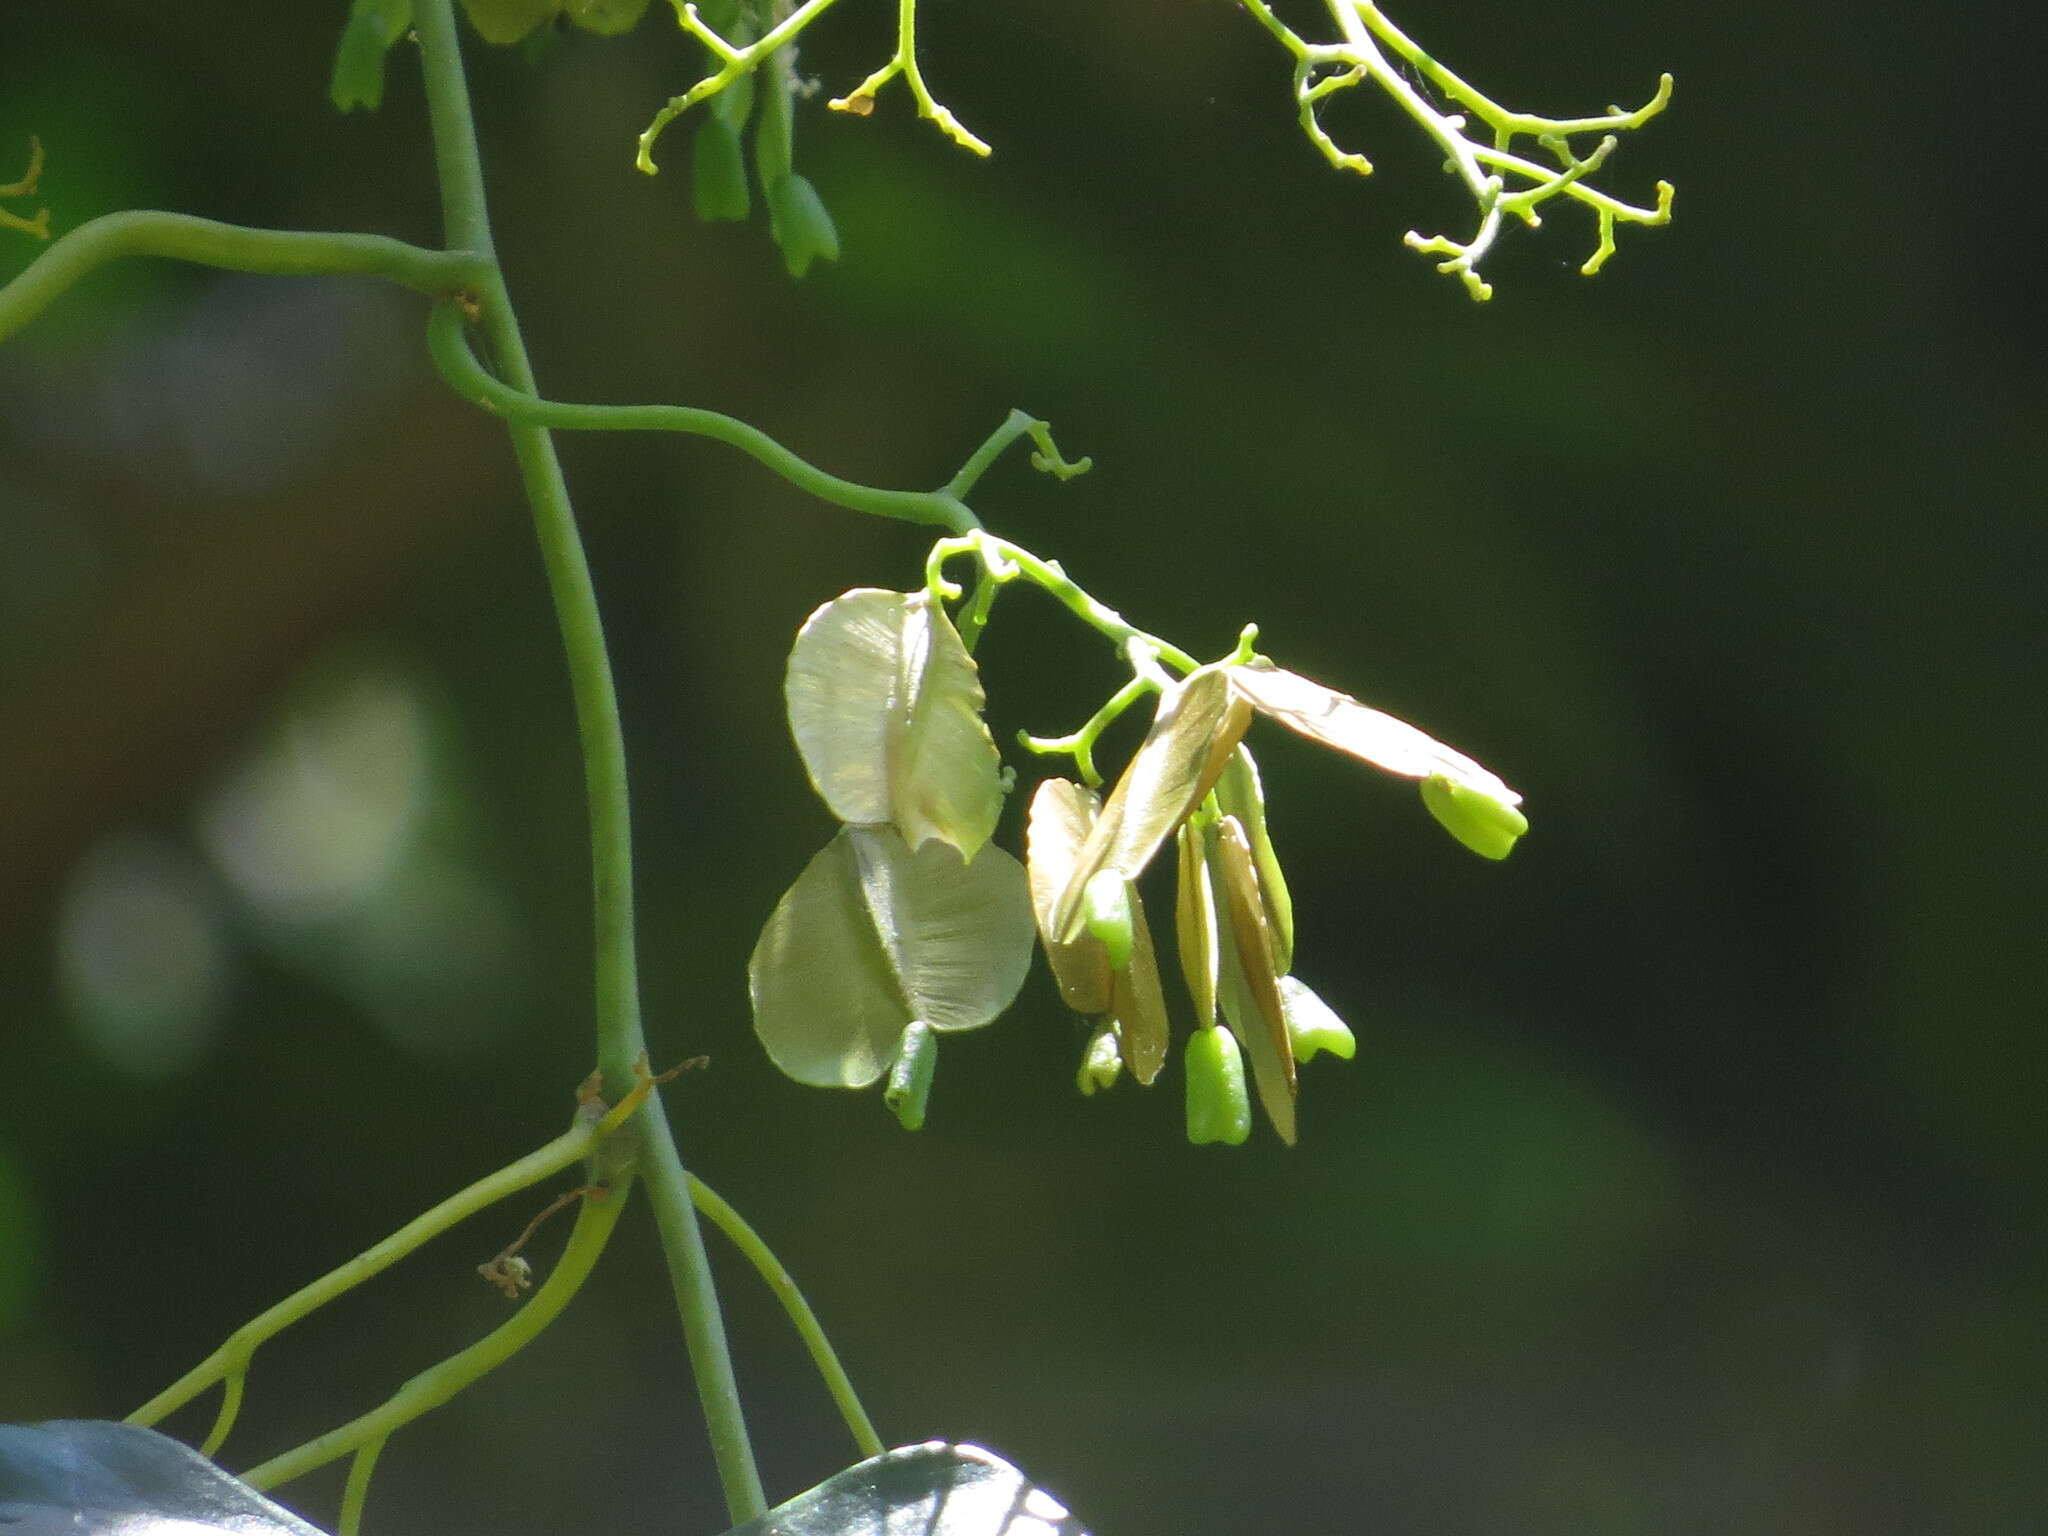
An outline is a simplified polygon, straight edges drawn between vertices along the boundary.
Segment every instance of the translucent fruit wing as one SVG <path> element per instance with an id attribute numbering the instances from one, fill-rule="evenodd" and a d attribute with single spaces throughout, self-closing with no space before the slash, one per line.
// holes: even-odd
<path id="1" fill-rule="evenodd" d="M 1193 823 L 1184 824 L 1176 834 L 1178 871 L 1176 915 L 1176 935 L 1183 976 L 1195 1009 L 1197 1026 L 1206 1029 L 1215 1023 L 1218 973 L 1218 928 L 1214 889 L 1208 872 L 1203 834 Z"/>
<path id="2" fill-rule="evenodd" d="M 1437 775 L 1511 806 L 1522 798 L 1487 769 L 1410 724 L 1295 673 L 1273 667 L 1262 659 L 1229 668 L 1232 690 L 1260 712 L 1304 736 L 1396 774 L 1418 780 Z"/>
<path id="3" fill-rule="evenodd" d="M 1267 828 L 1263 787 L 1258 768 L 1248 747 L 1240 744 L 1226 765 L 1215 789 L 1221 812 L 1238 820 L 1248 842 L 1258 878 L 1259 893 L 1275 949 L 1275 969 L 1284 976 L 1291 968 L 1294 945 L 1294 922 L 1291 897 Z"/>
<path id="4" fill-rule="evenodd" d="M 1114 870 L 1127 881 L 1135 881 L 1155 852 L 1211 790 L 1248 723 L 1251 707 L 1235 695 L 1222 668 L 1203 668 L 1191 674 L 1162 697 L 1152 727 L 1115 786 L 1082 851 L 1054 913 L 1056 932 L 1070 936 L 1084 923 L 1084 896 L 1088 881 L 1103 870 Z"/>
<path id="5" fill-rule="evenodd" d="M 1234 818 L 1225 817 L 1208 830 L 1211 868 L 1227 935 L 1220 946 L 1219 994 L 1223 1009 L 1248 1057 L 1259 1098 L 1282 1141 L 1291 1146 L 1296 1143 L 1296 1068 L 1273 960 L 1272 942 L 1257 893 L 1255 868 L 1244 832 Z"/>
<path id="6" fill-rule="evenodd" d="M 813 784 L 834 814 L 850 824 L 893 822 L 914 847 L 936 837 L 971 859 L 991 834 L 1002 802 L 999 758 L 981 714 L 985 700 L 976 669 L 945 611 L 927 594 L 858 589 L 827 602 L 806 619 L 791 650 L 784 693 L 791 729 Z"/>
<path id="7" fill-rule="evenodd" d="M 1100 941 L 1084 932 L 1069 942 L 1058 939 L 1053 923 L 1054 909 L 1069 880 L 1075 860 L 1099 811 L 1097 797 L 1077 782 L 1061 779 L 1042 780 L 1031 801 L 1026 830 L 1026 859 L 1032 903 L 1041 942 L 1065 1003 L 1073 1010 L 1089 1015 L 1109 1012 L 1112 997 L 1111 974 L 1107 953 Z"/>
<path id="8" fill-rule="evenodd" d="M 1526 818 L 1516 809 L 1522 797 L 1486 768 L 1408 723 L 1294 673 L 1276 668 L 1263 658 L 1229 668 L 1234 693 L 1263 713 L 1298 733 L 1398 775 L 1421 780 L 1424 803 L 1441 824 L 1468 847 L 1489 858 L 1504 858 L 1527 827 Z"/>
<path id="9" fill-rule="evenodd" d="M 943 1032 L 988 1024 L 1015 997 L 1028 967 L 1033 923 L 1023 870 L 1006 853 L 990 848 L 970 866 L 950 847 L 929 845 L 914 852 L 890 826 L 849 826 L 842 829 L 785 894 L 767 923 L 749 962 L 755 1029 L 775 1064 L 795 1080 L 818 1086 L 866 1087 L 892 1068 L 906 1028 L 916 1021 Z"/>
<path id="10" fill-rule="evenodd" d="M 976 665 L 941 603 L 926 591 L 907 598 L 901 693 L 903 710 L 894 723 L 890 769 L 894 822 L 914 848 L 933 838 L 950 844 L 971 861 L 993 833 L 1003 802 L 1000 758 L 982 714 L 986 700 Z"/>
<path id="11" fill-rule="evenodd" d="M 1171 1035 L 1154 947 L 1142 901 L 1133 890 L 1129 900 L 1133 923 L 1131 964 L 1114 975 L 1112 1010 L 1123 1060 L 1141 1086 L 1152 1083 L 1164 1065 Z"/>

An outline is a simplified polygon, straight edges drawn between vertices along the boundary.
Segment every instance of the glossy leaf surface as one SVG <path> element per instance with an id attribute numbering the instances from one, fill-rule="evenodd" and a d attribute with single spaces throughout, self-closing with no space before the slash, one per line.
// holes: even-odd
<path id="1" fill-rule="evenodd" d="M 1084 896 L 1088 881 L 1106 869 L 1134 882 L 1160 846 L 1212 789 L 1249 721 L 1250 707 L 1234 694 L 1224 668 L 1205 668 L 1192 673 L 1162 698 L 1151 729 L 1116 784 L 1080 855 L 1054 915 L 1056 932 L 1070 937 L 1084 921 Z"/>
<path id="2" fill-rule="evenodd" d="M 933 838 L 950 844 L 971 860 L 992 833 L 1002 802 L 999 758 L 981 714 L 984 697 L 977 670 L 946 613 L 929 595 L 859 588 L 816 609 L 802 627 L 789 657 L 785 688 L 788 719 L 810 778 L 833 814 L 848 823 L 893 823 L 914 848 Z"/>
<path id="3" fill-rule="evenodd" d="M 848 826 L 816 856 L 771 914 L 749 962 L 755 1029 L 775 1065 L 795 1080 L 817 1086 L 866 1087 L 892 1068 L 905 1029 L 916 1020 L 942 1032 L 988 1024 L 1014 999 L 1028 969 L 1033 927 L 1024 871 L 1006 852 L 990 847 L 970 865 L 943 843 L 914 851 L 887 826 Z"/>
<path id="4" fill-rule="evenodd" d="M 273 1536 L 321 1536 L 319 1530 L 253 1490 L 183 1444 L 143 1427 L 102 1421 L 53 1421 L 35 1425 L 0 1425 L 0 1530 L 11 1536 Z"/>
<path id="5" fill-rule="evenodd" d="M 1034 1485 L 1013 1466 L 979 1446 L 934 1441 L 885 1453 L 857 1464 L 764 1515 L 731 1529 L 725 1536 L 1088 1536 L 1087 1532 L 1056 1498 Z"/>

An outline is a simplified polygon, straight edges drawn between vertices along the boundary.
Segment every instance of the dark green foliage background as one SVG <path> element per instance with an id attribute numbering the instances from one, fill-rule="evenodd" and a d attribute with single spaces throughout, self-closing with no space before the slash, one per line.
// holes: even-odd
<path id="1" fill-rule="evenodd" d="M 780 724 L 780 659 L 801 616 L 843 587 L 913 583 L 921 536 L 809 504 L 719 448 L 664 440 L 567 444 L 618 658 L 637 782 L 650 1028 L 663 1054 L 715 1063 L 669 1090 L 689 1160 L 757 1221 L 807 1283 L 890 1439 L 981 1438 L 1069 1497 L 1102 1536 L 1184 1533 L 2022 1533 L 2047 1519 L 2039 819 L 2043 284 L 2025 193 L 2043 27 L 2034 9 L 1638 4 L 1563 16 L 1515 3 L 1407 7 L 1403 23 L 1511 104 L 1581 112 L 1678 75 L 1676 107 L 1613 162 L 1617 191 L 1679 184 L 1674 228 L 1632 232 L 1599 280 L 1576 278 L 1591 232 L 1566 209 L 1503 244 L 1483 308 L 1396 242 L 1465 219 L 1419 139 L 1374 108 L 1348 120 L 1380 175 L 1340 180 L 1297 139 L 1272 46 L 1217 0 L 933 0 L 924 25 L 934 86 L 998 151 L 982 165 L 915 125 L 893 90 L 868 122 L 807 113 L 798 155 L 838 215 L 847 257 L 792 289 L 759 229 L 692 225 L 682 136 L 653 182 L 630 170 L 631 136 L 695 63 L 661 13 L 624 42 L 569 35 L 538 64 L 500 53 L 475 69 L 503 249 L 552 395 L 718 404 L 846 474 L 937 483 L 1013 403 L 1049 417 L 1098 472 L 1063 489 L 1008 466 L 979 497 L 984 515 L 1150 627 L 1208 655 L 1257 618 L 1273 655 L 1440 731 L 1525 790 L 1536 829 L 1504 868 L 1460 853 L 1401 791 L 1274 733 L 1260 740 L 1302 920 L 1300 969 L 1358 1028 L 1359 1060 L 1306 1072 L 1302 1148 L 1189 1149 L 1178 1136 L 1178 1082 L 1080 1103 L 1067 1086 L 1080 1040 L 1041 976 L 995 1029 L 945 1046 L 929 1129 L 906 1137 L 878 1103 L 780 1082 L 747 1032 L 742 962 L 761 919 L 829 830 Z M 0 1416 L 120 1416 L 288 1289 L 559 1128 L 589 1059 L 579 786 L 564 679 L 502 437 L 430 379 L 406 297 L 140 268 L 101 277 L 0 353 Z M 123 1078 L 87 1051 L 53 984 L 52 935 L 70 871 L 102 839 L 138 829 L 190 845 L 194 814 L 308 666 L 340 654 L 399 665 L 434 699 L 457 847 L 516 916 L 518 966 L 467 1049 L 411 1052 L 231 908 L 236 974 L 213 1054 L 169 1079 Z M 402 49 L 381 116 L 338 120 L 320 98 L 340 5 L 14 7 L 0 27 L 0 174 L 40 132 L 56 226 L 138 202 L 264 224 L 436 235 L 423 116 Z M 722 1525 L 650 1233 L 642 1220 L 560 1329 L 482 1390 L 393 1441 L 370 1506 L 378 1533 L 711 1531 Z M 344 1418 L 503 1314 L 469 1270 L 516 1230 L 523 1208 L 445 1241 L 263 1355 L 233 1466 Z M 796 1349 L 746 1276 L 728 1270 L 743 1378 L 772 1489 L 785 1497 L 851 1458 Z M 1006 598 L 985 653 L 999 735 L 1078 724 L 1114 673 L 1046 604 Z M 848 3 L 806 58 L 839 91 L 883 56 L 884 17 Z M 180 445 L 212 431 L 290 467 L 236 490 Z M 269 415 L 209 416 L 251 378 Z M 325 1520 L 336 1481 L 289 1490 Z"/>

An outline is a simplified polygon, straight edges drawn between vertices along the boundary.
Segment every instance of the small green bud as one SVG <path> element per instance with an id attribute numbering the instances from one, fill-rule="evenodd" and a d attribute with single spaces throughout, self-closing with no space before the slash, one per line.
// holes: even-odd
<path id="1" fill-rule="evenodd" d="M 1090 1096 L 1099 1091 L 1113 1087 L 1120 1078 L 1123 1068 L 1120 1044 L 1115 1027 L 1105 1022 L 1090 1036 L 1077 1075 L 1077 1087 L 1082 1096 Z"/>
<path id="2" fill-rule="evenodd" d="M 776 178 L 766 189 L 772 236 L 782 251 L 791 277 L 803 278 L 814 259 L 837 260 L 841 250 L 835 224 L 813 185 L 802 175 L 791 173 Z"/>
<path id="3" fill-rule="evenodd" d="M 1243 1058 L 1237 1042 L 1227 1027 L 1221 1026 L 1196 1030 L 1189 1040 L 1185 1054 L 1187 1136 L 1192 1144 L 1222 1143 L 1241 1146 L 1250 1134 L 1252 1119 Z"/>
<path id="4" fill-rule="evenodd" d="M 1280 977 L 1277 983 L 1294 1057 L 1297 1063 L 1305 1063 L 1321 1052 L 1327 1052 L 1340 1059 L 1352 1060 L 1356 1051 L 1356 1039 L 1346 1024 L 1314 991 L 1292 976 Z"/>
<path id="5" fill-rule="evenodd" d="M 1129 885 L 1116 870 L 1102 870 L 1089 879 L 1084 889 L 1083 910 L 1087 932 L 1104 945 L 1112 971 L 1122 972 L 1130 967 L 1133 945 L 1133 920 Z"/>
<path id="6" fill-rule="evenodd" d="M 915 1131 L 922 1127 L 935 1070 L 937 1042 L 931 1027 L 923 1021 L 913 1021 L 904 1030 L 901 1047 L 884 1089 L 884 1100 L 905 1130 Z"/>
<path id="7" fill-rule="evenodd" d="M 1528 820 L 1512 803 L 1438 773 L 1421 780 L 1421 796 L 1429 812 L 1457 840 L 1476 853 L 1494 860 L 1505 859 L 1528 828 Z"/>
<path id="8" fill-rule="evenodd" d="M 749 215 L 751 202 L 738 127 L 720 115 L 708 114 L 700 121 L 693 139 L 693 204 L 698 219 L 703 222 L 744 221 Z"/>
<path id="9" fill-rule="evenodd" d="M 386 53 L 411 24 L 411 0 L 356 0 L 340 40 L 330 79 L 329 96 L 336 108 L 345 113 L 360 105 L 371 112 L 379 109 L 383 97 Z"/>

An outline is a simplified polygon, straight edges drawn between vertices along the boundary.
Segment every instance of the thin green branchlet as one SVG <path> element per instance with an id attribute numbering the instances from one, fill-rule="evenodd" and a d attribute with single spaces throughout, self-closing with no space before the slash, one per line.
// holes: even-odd
<path id="1" fill-rule="evenodd" d="M 1643 106 L 1565 119 L 1505 108 L 1434 58 L 1388 18 L 1374 0 L 1323 0 L 1337 35 L 1327 42 L 1311 42 L 1279 18 L 1269 0 L 1243 0 L 1245 9 L 1294 59 L 1292 90 L 1301 128 L 1312 145 L 1334 168 L 1365 175 L 1375 169 L 1367 156 L 1341 146 L 1322 122 L 1321 112 L 1337 93 L 1368 82 L 1386 95 L 1445 155 L 1445 169 L 1456 176 L 1473 199 L 1479 223 L 1469 239 L 1409 231 L 1403 243 L 1420 252 L 1444 257 L 1437 270 L 1459 277 L 1472 299 L 1484 301 L 1494 292 L 1478 271 L 1509 217 L 1540 227 L 1542 206 L 1562 197 L 1582 204 L 1595 215 L 1596 246 L 1579 271 L 1594 276 L 1616 250 L 1615 230 L 1622 222 L 1650 226 L 1669 223 L 1675 191 L 1669 182 L 1656 182 L 1654 203 L 1636 205 L 1601 191 L 1590 180 L 1619 148 L 1620 135 L 1641 128 L 1669 105 L 1674 81 L 1667 72 Z M 812 0 L 781 13 L 759 37 L 726 36 L 709 24 L 691 0 L 672 0 L 680 27 L 703 45 L 712 69 L 657 111 L 637 143 L 636 166 L 653 174 L 652 146 L 675 118 L 762 72 L 769 76 L 767 95 L 785 113 L 795 80 L 792 61 L 799 36 L 836 1 Z M 924 79 L 916 51 L 916 0 L 898 0 L 897 47 L 888 61 L 848 93 L 827 102 L 832 109 L 867 117 L 882 86 L 901 75 L 919 113 L 958 145 L 986 157 L 992 148 L 933 97 Z M 1516 140 L 1529 139 L 1544 159 L 1516 152 Z M 1451 107 L 1439 107 L 1417 79 L 1449 99 Z M 1572 140 L 1597 135 L 1582 154 Z"/>
<path id="2" fill-rule="evenodd" d="M 1446 256 L 1437 270 L 1458 276 L 1474 300 L 1490 299 L 1493 290 L 1477 270 L 1510 215 L 1536 228 L 1541 205 L 1561 196 L 1584 203 L 1596 216 L 1597 248 L 1579 269 L 1586 276 L 1597 274 L 1614 251 L 1616 223 L 1662 225 L 1671 218 L 1674 188 L 1659 180 L 1653 206 L 1628 204 L 1593 187 L 1587 180 L 1618 148 L 1618 134 L 1642 127 L 1669 104 L 1674 80 L 1663 74 L 1655 94 L 1640 108 L 1611 107 L 1604 115 L 1557 119 L 1504 108 L 1433 58 L 1387 18 L 1373 0 L 1324 0 L 1340 36 L 1329 43 L 1310 43 L 1277 17 L 1268 0 L 1242 0 L 1244 6 L 1294 57 L 1293 91 L 1303 132 L 1334 168 L 1370 175 L 1374 166 L 1364 155 L 1341 147 L 1320 122 L 1320 109 L 1336 93 L 1368 81 L 1382 91 L 1446 153 L 1446 169 L 1457 176 L 1474 200 L 1480 224 L 1467 241 L 1410 231 L 1403 242 L 1416 251 Z M 1390 52 L 1465 111 L 1440 109 L 1395 65 Z M 1528 137 L 1555 163 L 1547 165 L 1512 152 L 1517 137 Z M 1571 138 L 1591 134 L 1604 136 L 1583 157 L 1573 150 Z M 1468 112 L 1492 135 L 1490 144 L 1473 136 Z"/>
<path id="3" fill-rule="evenodd" d="M 593 923 L 597 955 L 595 1011 L 598 1064 L 613 1095 L 626 1093 L 633 1064 L 647 1053 L 639 1010 L 630 814 L 623 727 L 595 589 L 559 460 L 546 427 L 514 421 L 508 428 L 527 494 L 563 641 L 583 754 L 591 830 Z M 714 1282 L 672 1130 L 658 1098 L 638 1129 L 645 1143 L 641 1173 L 648 1184 L 707 1430 L 729 1512 L 736 1524 L 765 1512 L 767 1502 L 748 1434 Z M 449 246 L 496 256 L 452 0 L 418 0 L 413 8 Z M 536 384 L 508 292 L 494 261 L 477 297 L 494 352 L 510 384 L 532 394 Z"/>

